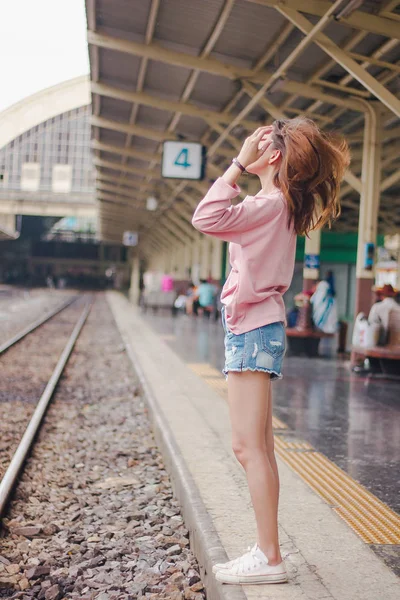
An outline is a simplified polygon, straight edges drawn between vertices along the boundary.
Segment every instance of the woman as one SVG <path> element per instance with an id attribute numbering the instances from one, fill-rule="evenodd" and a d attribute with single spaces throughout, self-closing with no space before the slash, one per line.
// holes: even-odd
<path id="1" fill-rule="evenodd" d="M 258 538 L 256 544 L 244 555 L 228 563 L 213 566 L 217 580 L 227 583 L 245 584 L 254 583 L 278 583 L 288 581 L 280 551 L 278 537 L 278 512 L 279 478 L 274 452 L 270 381 L 282 377 L 281 366 L 285 350 L 285 309 L 282 296 L 290 285 L 294 269 L 296 237 L 330 222 L 340 214 L 339 185 L 350 159 L 347 144 L 324 135 L 312 121 L 300 117 L 290 120 L 275 121 L 272 126 L 260 127 L 246 139 L 239 153 L 222 177 L 218 178 L 197 208 L 192 223 L 199 231 L 230 242 L 230 261 L 232 269 L 221 294 L 225 335 L 225 374 L 228 378 L 228 397 L 234 454 L 245 470 L 256 519 Z M 240 191 L 236 183 L 244 170 L 259 177 L 262 190 L 254 196 L 248 196 L 239 205 L 231 205 L 231 201 Z"/>

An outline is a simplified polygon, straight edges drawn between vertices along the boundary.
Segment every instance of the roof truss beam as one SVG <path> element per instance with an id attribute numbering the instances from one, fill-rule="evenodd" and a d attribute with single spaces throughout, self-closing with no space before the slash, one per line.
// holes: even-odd
<path id="1" fill-rule="evenodd" d="M 166 140 L 174 140 L 178 139 L 176 134 L 143 127 L 101 117 L 92 117 L 91 122 L 93 126 L 145 138 L 161 143 Z M 93 142 L 93 146 L 97 149 L 102 150 L 102 146 L 108 146 L 103 150 L 108 152 L 125 155 L 125 153 L 119 151 L 121 147 L 121 151 L 127 150 L 123 147 L 106 144 L 99 142 Z M 218 148 L 218 154 L 224 157 L 231 157 L 232 153 L 226 148 Z M 150 154 L 142 151 L 134 151 L 140 154 L 143 160 L 147 160 Z M 161 162 L 161 153 L 158 153 L 153 156 L 158 156 L 158 162 Z M 252 127 L 258 124 L 252 121 Z M 139 158 L 137 157 L 132 155 L 133 158 Z"/>
<path id="2" fill-rule="evenodd" d="M 172 101 L 157 97 L 146 93 L 127 91 L 118 87 L 100 83 L 92 83 L 92 93 L 107 97 L 147 106 L 170 112 L 179 112 L 188 116 L 195 118 L 203 119 L 207 123 L 211 124 L 216 123 L 228 124 L 230 120 L 229 116 L 223 114 L 216 111 L 202 109 L 188 103 Z M 242 124 L 250 128 L 257 125 L 257 122 L 249 121 Z"/>
<path id="3" fill-rule="evenodd" d="M 331 39 L 321 32 L 317 32 L 313 38 L 315 43 L 340 65 L 355 79 L 360 83 L 395 114 L 400 117 L 400 102 L 387 88 L 364 69 L 343 50 L 338 47 Z M 285 5 L 279 4 L 275 8 L 306 35 L 308 35 L 313 31 L 314 27 L 306 18 L 297 11 L 289 8 Z M 320 3 L 325 5 L 325 2 Z"/>
<path id="4" fill-rule="evenodd" d="M 122 198 L 126 202 L 114 202 L 128 208 L 139 208 L 145 210 L 143 203 L 146 199 L 148 194 L 141 193 L 137 188 L 129 188 L 126 190 L 118 186 L 119 181 L 118 178 L 114 178 L 115 185 L 110 185 L 99 182 L 97 184 L 97 189 L 99 192 L 99 196 L 104 198 L 111 202 L 115 198 Z M 182 203 L 176 203 L 175 207 L 176 213 L 180 215 L 188 222 L 190 222 L 193 215 L 193 209 L 197 206 L 197 202 L 188 194 L 182 193 L 181 196 L 186 202 L 190 202 L 188 207 Z M 135 204 L 129 203 L 129 199 L 137 201 Z M 147 214 L 151 215 L 150 210 Z M 137 202 L 142 202 L 141 204 L 137 204 Z"/>
<path id="5" fill-rule="evenodd" d="M 152 170 L 152 171 L 126 165 L 124 165 L 118 162 L 99 159 L 95 158 L 93 164 L 98 167 L 102 167 L 107 168 L 113 170 L 121 171 L 140 176 L 142 176 L 146 173 L 148 175 L 152 177 L 159 177 L 160 174 L 158 170 Z"/>
<path id="6" fill-rule="evenodd" d="M 119 177 L 105 174 L 101 171 L 97 170 L 96 178 L 98 182 L 109 184 L 118 184 L 122 191 L 132 191 L 132 193 L 136 193 L 143 192 L 146 188 L 151 189 L 154 187 L 151 183 L 137 185 L 135 180 L 129 179 Z"/>
<path id="7" fill-rule="evenodd" d="M 400 74 L 400 65 L 392 63 L 375 58 L 372 56 L 367 56 L 354 52 L 348 52 L 348 55 L 352 58 L 362 63 L 367 63 L 371 65 L 378 66 L 384 69 L 390 70 Z"/>
<path id="8" fill-rule="evenodd" d="M 120 146 L 101 142 L 92 139 L 91 146 L 94 150 L 116 154 L 130 158 L 133 158 L 144 162 L 155 161 L 160 161 L 162 156 L 155 153 L 147 152 L 130 148 L 125 148 L 124 146 Z"/>
<path id="9" fill-rule="evenodd" d="M 340 19 L 340 22 L 347 25 L 352 28 L 361 30 L 396 39 L 400 38 L 398 23 L 394 20 L 387 18 L 370 14 L 356 9 L 352 14 L 345 18 Z M 303 0 L 284 0 L 284 4 L 281 0 L 248 0 L 246 1 L 269 7 L 274 8 L 284 5 L 290 10 L 301 11 L 313 15 L 321 17 L 331 8 L 332 4 L 327 0 L 307 0 L 306 4 Z"/>
<path id="10" fill-rule="evenodd" d="M 381 192 L 383 192 L 400 181 L 400 169 L 398 169 L 381 182 L 381 186 L 380 188 Z"/>
<path id="11" fill-rule="evenodd" d="M 122 40 L 88 31 L 88 38 L 89 43 L 139 56 L 147 57 L 160 62 L 190 69 L 194 69 L 233 80 L 249 81 L 259 84 L 264 84 L 267 79 L 275 74 L 269 70 L 256 71 L 252 69 L 229 65 L 211 58 L 201 58 L 170 50 L 154 44 L 148 45 Z M 134 102 L 134 97 L 140 100 L 151 102 L 160 100 L 146 94 L 121 90 L 128 95 L 118 98 Z M 280 83 L 282 91 L 290 93 L 296 93 L 293 87 L 297 82 L 286 79 Z M 100 90 L 106 90 L 103 86 L 111 88 L 108 92 L 112 92 L 113 86 L 105 86 L 105 84 L 92 83 L 92 93 L 100 93 Z M 341 96 L 325 95 L 331 104 L 340 104 Z M 307 84 L 302 84 L 302 91 L 312 95 L 315 88 Z M 215 121 L 214 114 L 223 115 L 212 111 L 202 111 L 205 113 L 210 112 L 211 120 Z M 354 103 L 350 107 L 356 110 L 362 110 L 360 104 Z M 185 103 L 178 103 L 189 109 L 193 106 Z M 172 105 L 168 110 L 175 110 Z M 314 97 L 306 95 L 305 97 Z"/>
<path id="12" fill-rule="evenodd" d="M 161 142 L 168 139 L 177 139 L 174 134 L 168 134 L 165 132 L 159 131 L 155 129 L 142 127 L 137 125 L 132 125 L 118 121 L 101 117 L 92 116 L 91 121 L 93 126 L 120 132 L 146 138 L 151 139 L 157 142 Z"/>

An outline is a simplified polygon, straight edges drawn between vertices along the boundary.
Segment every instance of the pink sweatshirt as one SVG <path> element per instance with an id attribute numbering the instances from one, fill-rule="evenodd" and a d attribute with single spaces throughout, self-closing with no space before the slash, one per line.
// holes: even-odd
<path id="1" fill-rule="evenodd" d="M 226 318 L 229 329 L 235 334 L 241 334 L 274 322 L 281 321 L 286 323 L 284 302 L 282 297 L 290 285 L 294 269 L 296 242 L 296 237 L 293 227 L 288 228 L 288 208 L 283 195 L 278 189 L 265 196 L 248 196 L 239 205 L 231 205 L 230 201 L 240 193 L 240 188 L 236 184 L 233 188 L 220 177 L 215 182 L 197 208 L 192 219 L 193 226 L 200 231 L 229 242 L 230 262 L 232 268 L 222 291 L 221 300 L 226 308 Z"/>

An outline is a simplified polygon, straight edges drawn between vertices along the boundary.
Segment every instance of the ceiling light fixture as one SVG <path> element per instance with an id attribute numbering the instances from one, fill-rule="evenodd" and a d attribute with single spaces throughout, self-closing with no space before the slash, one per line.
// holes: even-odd
<path id="1" fill-rule="evenodd" d="M 154 196 L 150 196 L 147 198 L 146 205 L 146 209 L 149 211 L 154 211 L 156 210 L 158 206 L 158 202 L 156 198 Z"/>

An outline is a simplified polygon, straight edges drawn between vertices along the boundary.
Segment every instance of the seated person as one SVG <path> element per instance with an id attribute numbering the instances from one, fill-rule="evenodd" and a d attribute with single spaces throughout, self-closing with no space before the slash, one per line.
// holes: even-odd
<path id="1" fill-rule="evenodd" d="M 204 312 L 208 317 L 213 310 L 214 306 L 215 293 L 216 294 L 215 286 L 211 283 L 204 279 L 202 279 L 199 286 L 198 291 L 198 297 L 199 307 L 203 309 Z"/>
<path id="2" fill-rule="evenodd" d="M 369 324 L 380 324 L 382 331 L 379 342 L 382 346 L 386 343 L 388 338 L 389 315 L 392 310 L 400 310 L 400 306 L 395 299 L 397 293 L 390 284 L 386 284 L 381 288 L 376 289 L 376 294 L 383 299 L 375 303 L 371 308 L 368 319 Z"/>

